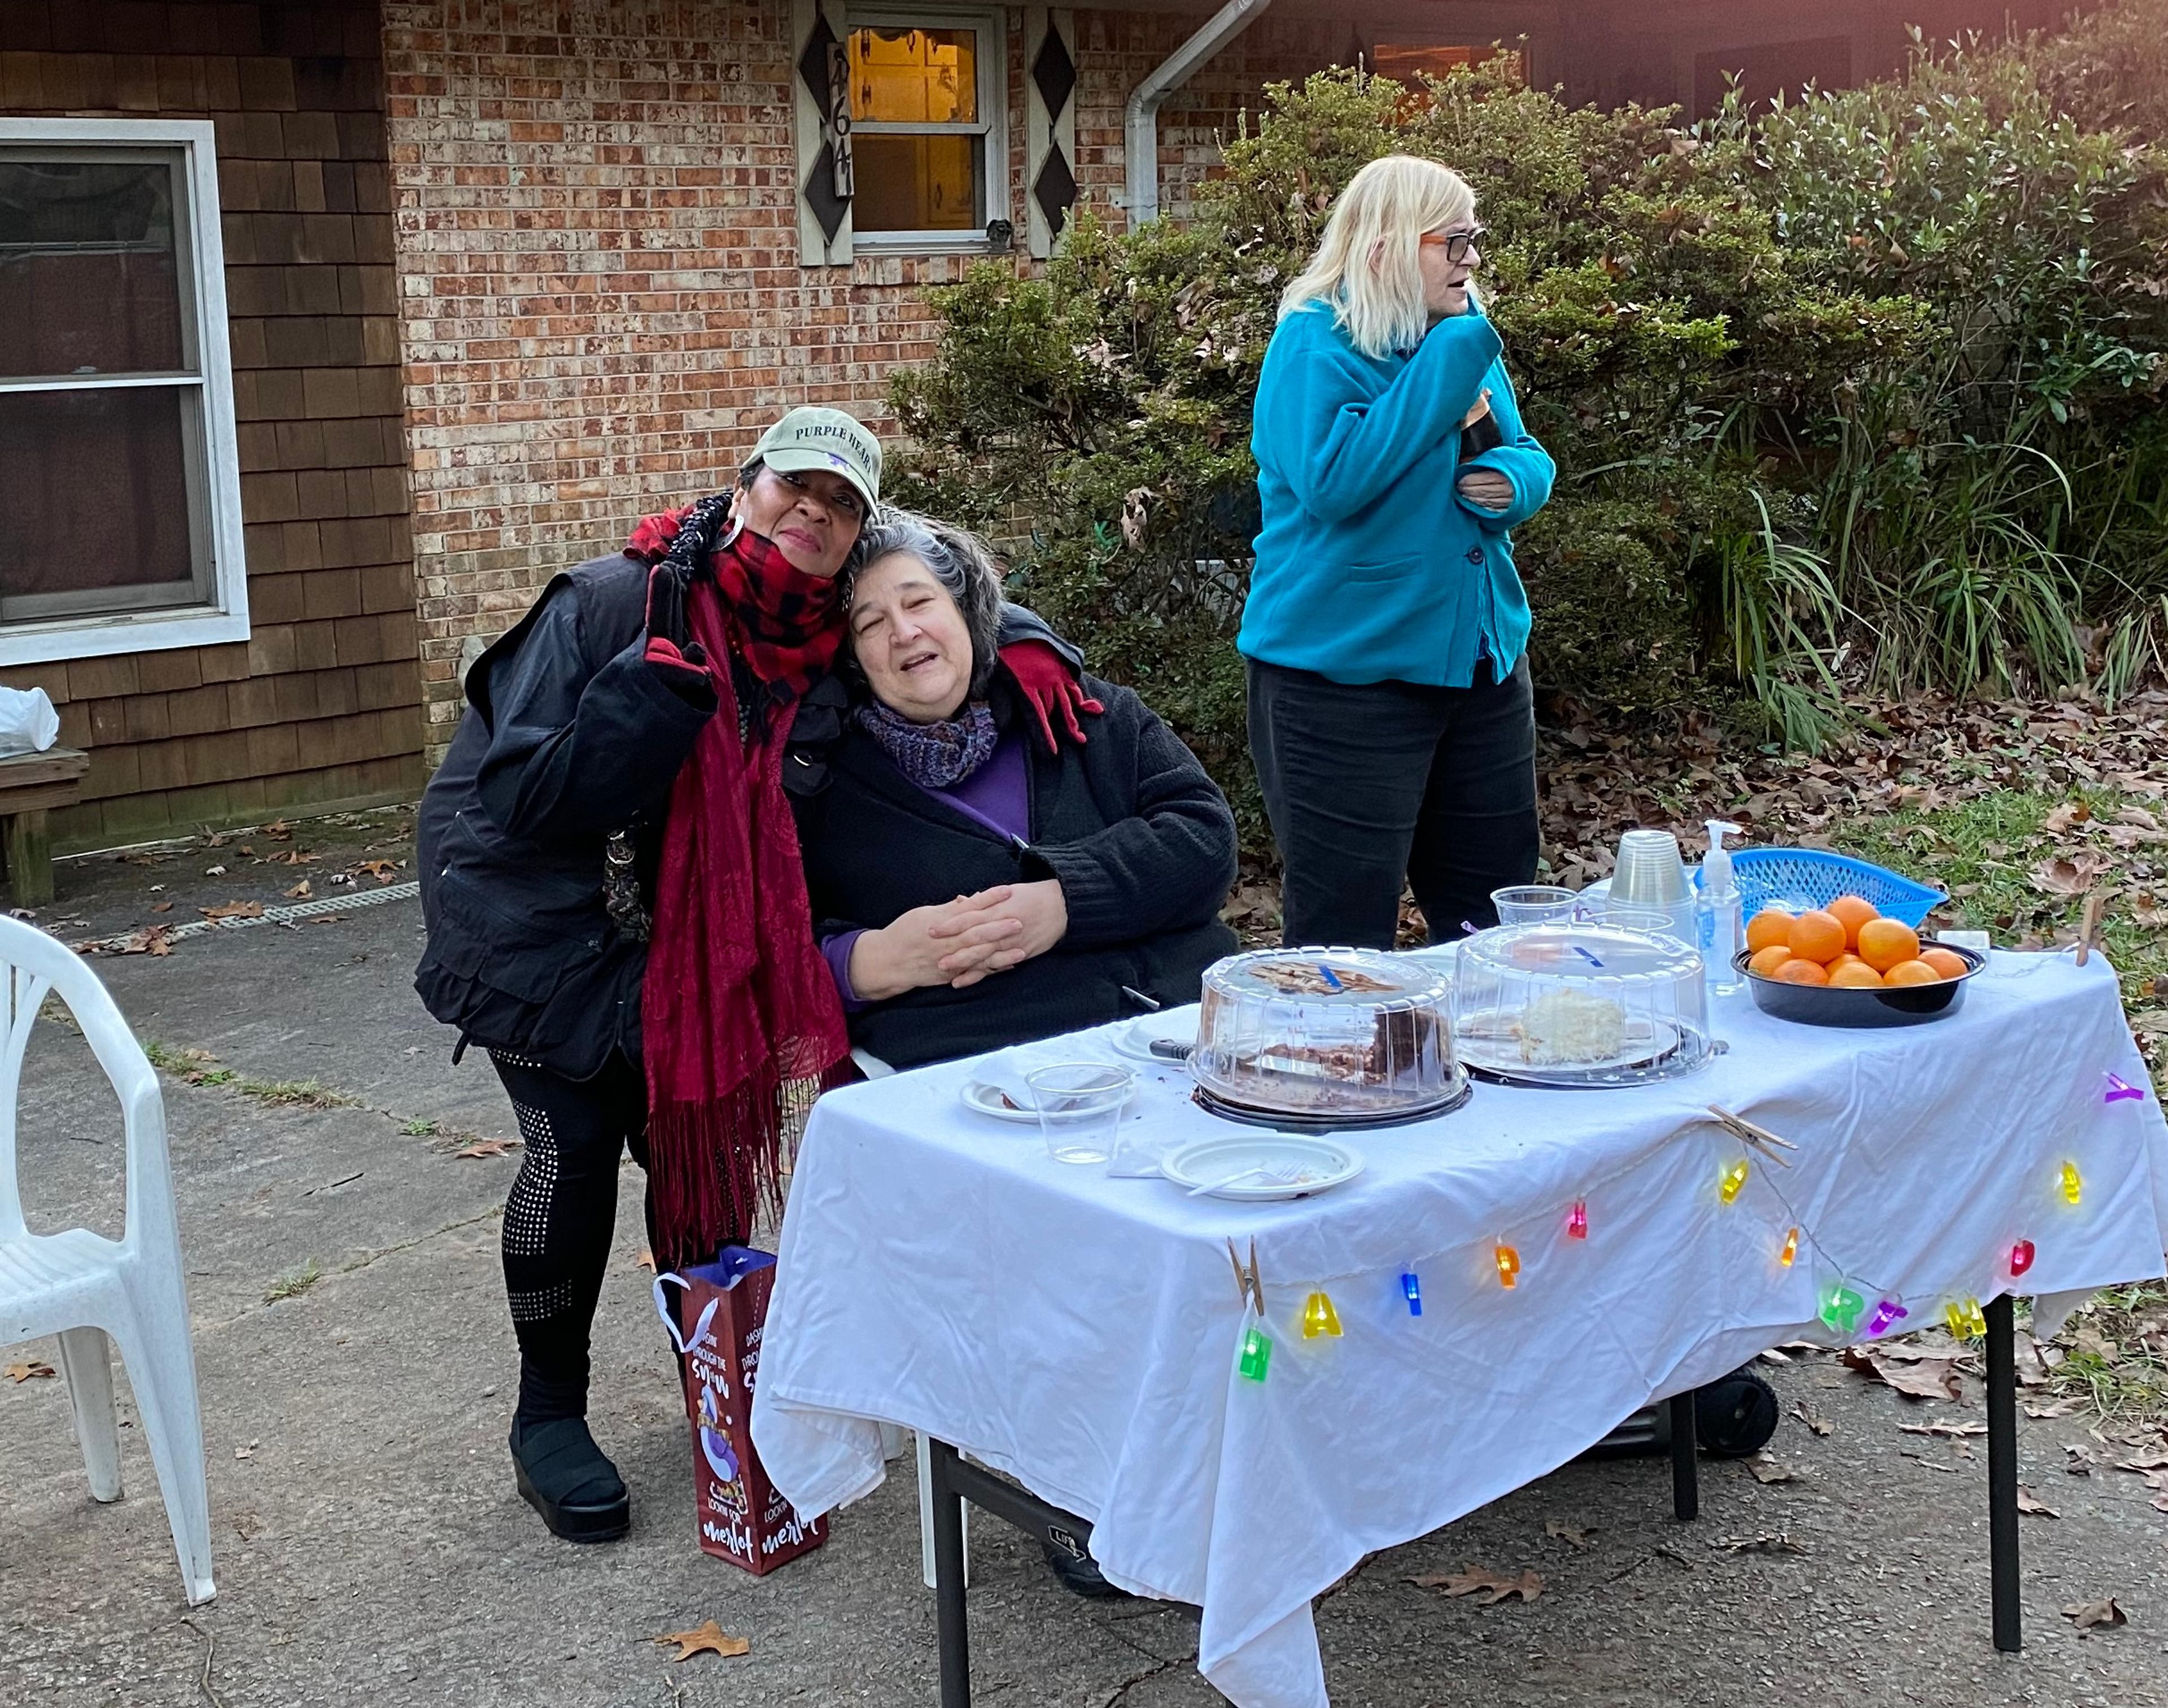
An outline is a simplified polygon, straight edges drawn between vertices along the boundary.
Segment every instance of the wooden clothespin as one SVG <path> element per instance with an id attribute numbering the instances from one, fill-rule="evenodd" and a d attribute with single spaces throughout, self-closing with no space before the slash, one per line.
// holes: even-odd
<path id="1" fill-rule="evenodd" d="M 1781 1152 L 1798 1150 L 1796 1145 L 1720 1106 L 1708 1105 L 1708 1113 L 1721 1125 L 1743 1143 L 1780 1166 L 1790 1167 L 1790 1161 Z"/>
<path id="2" fill-rule="evenodd" d="M 2075 960 L 2077 966 L 2081 967 L 2086 965 L 2101 923 L 2107 897 L 2104 892 L 2095 891 L 2087 895 L 2082 906 L 2080 923 Z"/>
<path id="3" fill-rule="evenodd" d="M 1245 1265 L 1230 1237 L 1226 1242 L 1239 1292 L 1245 1304 L 1252 1306 L 1260 1318 L 1265 1315 L 1265 1309 L 1256 1242 L 1254 1236 L 1249 1242 L 1248 1264 Z"/>

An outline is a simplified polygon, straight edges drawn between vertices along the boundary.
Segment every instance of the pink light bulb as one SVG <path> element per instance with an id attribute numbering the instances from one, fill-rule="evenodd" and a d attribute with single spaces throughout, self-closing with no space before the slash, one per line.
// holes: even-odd
<path id="1" fill-rule="evenodd" d="M 1569 1237 L 1577 1240 L 1586 1240 L 1588 1234 L 1588 1217 L 1585 1200 L 1577 1199 L 1570 1210 L 1566 1224 L 1566 1232 Z"/>
<path id="2" fill-rule="evenodd" d="M 2011 1274 L 2014 1277 L 2024 1275 L 2032 1265 L 2036 1253 L 2035 1243 L 2028 1239 L 2021 1239 L 2013 1245 L 2010 1253 L 2009 1266 Z"/>

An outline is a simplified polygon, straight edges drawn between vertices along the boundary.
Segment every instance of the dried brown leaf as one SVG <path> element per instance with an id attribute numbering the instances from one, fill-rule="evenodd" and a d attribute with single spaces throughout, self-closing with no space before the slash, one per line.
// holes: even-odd
<path id="1" fill-rule="evenodd" d="M 2114 1629 L 2127 1625 L 2128 1618 L 2112 1597 L 2090 1603 L 2066 1607 L 2062 1610 L 2063 1616 L 2071 1620 L 2079 1632 L 2084 1634 L 2093 1629 Z"/>
<path id="2" fill-rule="evenodd" d="M 1574 1549 L 1585 1551 L 1591 1546 L 1590 1539 L 1595 1532 L 1593 1528 L 1575 1526 L 1554 1519 L 1545 1520 L 1544 1531 L 1548 1537 L 1565 1541 Z"/>
<path id="3" fill-rule="evenodd" d="M 1747 1461 L 1748 1471 L 1757 1482 L 1765 1485 L 1780 1483 L 1796 1480 L 1797 1473 L 1788 1466 L 1764 1452 L 1755 1455 Z"/>
<path id="4" fill-rule="evenodd" d="M 523 1141 L 517 1139 L 493 1138 L 479 1140 L 455 1151 L 453 1155 L 458 1158 L 485 1158 L 503 1157 Z"/>
<path id="5" fill-rule="evenodd" d="M 26 1359 L 0 1367 L 0 1375 L 17 1385 L 30 1380 L 52 1378 L 56 1374 L 53 1367 L 40 1359 Z"/>
<path id="6" fill-rule="evenodd" d="M 1984 1423 L 1938 1421 L 1924 1423 L 1900 1423 L 1898 1427 L 1901 1433 L 1953 1439 L 1980 1436 L 1988 1434 L 1988 1425 Z"/>
<path id="7" fill-rule="evenodd" d="M 260 902 L 236 900 L 215 907 L 200 907 L 198 911 L 209 919 L 218 920 L 231 918 L 252 918 L 262 917 L 264 912 L 263 904 Z"/>
<path id="8" fill-rule="evenodd" d="M 295 900 L 308 899 L 312 896 L 312 888 L 310 881 L 304 879 L 282 892 L 289 899 Z"/>
<path id="9" fill-rule="evenodd" d="M 2021 1514 L 2039 1515 L 2059 1519 L 2060 1513 L 2038 1498 L 2029 1487 L 2021 1484 L 2018 1487 L 2017 1496 L 2017 1509 Z"/>
<path id="10" fill-rule="evenodd" d="M 725 1657 L 736 1657 L 750 1652 L 749 1639 L 725 1634 L 712 1618 L 689 1631 L 659 1635 L 650 1640 L 659 1645 L 678 1645 L 678 1652 L 671 1658 L 680 1663 L 697 1653 L 710 1652 Z"/>
<path id="11" fill-rule="evenodd" d="M 1909 1398 L 1963 1401 L 1963 1391 L 1953 1359 L 1947 1358 L 1915 1358 L 1901 1361 L 1876 1350 L 1857 1347 L 1846 1349 L 1841 1360 L 1849 1369 L 1884 1384 Z"/>
<path id="12" fill-rule="evenodd" d="M 1753 1536 L 1714 1539 L 1708 1544 L 1712 1549 L 1734 1554 L 1750 1552 L 1773 1555 L 1804 1555 L 1809 1551 L 1805 1546 L 1791 1539 L 1785 1531 L 1762 1533 Z"/>
<path id="13" fill-rule="evenodd" d="M 1524 1603 L 1532 1603 L 1544 1593 L 1544 1579 L 1532 1569 L 1525 1570 L 1517 1578 L 1504 1578 L 1485 1567 L 1470 1563 L 1457 1573 L 1428 1573 L 1406 1580 L 1416 1587 L 1442 1588 L 1448 1599 L 1477 1594 L 1480 1606 L 1492 1606 L 1506 1599 L 1517 1597 Z"/>
<path id="14" fill-rule="evenodd" d="M 1804 1400 L 1795 1402 L 1793 1413 L 1815 1436 L 1826 1437 L 1833 1434 L 1836 1427 L 1833 1423 L 1810 1412 Z"/>

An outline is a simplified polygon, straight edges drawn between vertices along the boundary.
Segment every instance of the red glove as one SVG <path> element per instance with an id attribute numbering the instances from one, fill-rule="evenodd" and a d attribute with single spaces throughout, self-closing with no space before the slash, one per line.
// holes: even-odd
<path id="1" fill-rule="evenodd" d="M 690 658 L 672 641 L 656 635 L 649 638 L 644 650 L 644 662 L 656 668 L 664 684 L 682 698 L 698 705 L 712 704 L 715 690 L 703 650 L 694 642 L 689 650 L 696 656 Z"/>
<path id="2" fill-rule="evenodd" d="M 1071 739 L 1080 748 L 1088 741 L 1077 714 L 1101 715 L 1105 710 L 1100 702 L 1085 694 L 1079 682 L 1060 655 L 1047 641 L 1034 640 L 1017 642 L 1000 649 L 999 657 L 1035 714 L 1049 753 L 1059 753 L 1059 744 L 1051 719 L 1058 709 Z"/>

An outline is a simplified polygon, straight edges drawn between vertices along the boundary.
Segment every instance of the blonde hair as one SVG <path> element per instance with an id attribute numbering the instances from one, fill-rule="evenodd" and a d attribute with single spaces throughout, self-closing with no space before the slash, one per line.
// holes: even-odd
<path id="1" fill-rule="evenodd" d="M 1457 173 L 1435 162 L 1408 155 L 1391 155 L 1363 166 L 1342 192 L 1331 209 L 1320 242 L 1305 269 L 1284 290 L 1278 313 L 1282 319 L 1315 301 L 1327 302 L 1358 351 L 1374 359 L 1419 344 L 1430 325 L 1419 261 L 1419 238 L 1426 233 L 1472 221 L 1476 203 L 1473 189 Z"/>

